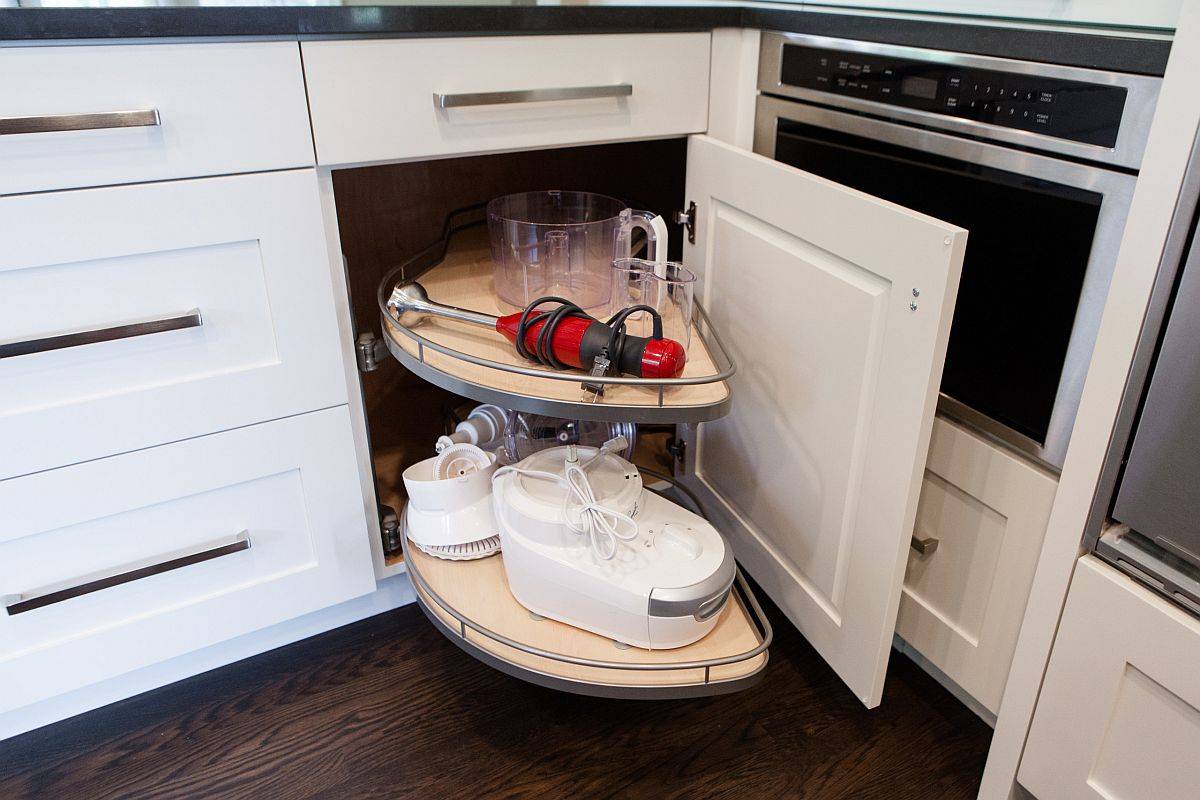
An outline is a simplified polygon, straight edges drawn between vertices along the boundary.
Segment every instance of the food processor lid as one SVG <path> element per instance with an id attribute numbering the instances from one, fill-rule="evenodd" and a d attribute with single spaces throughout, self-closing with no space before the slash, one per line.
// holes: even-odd
<path id="1" fill-rule="evenodd" d="M 632 464 L 614 455 L 608 454 L 602 456 L 587 469 L 586 474 L 593 491 L 600 502 L 617 506 L 627 506 L 636 502 L 642 488 L 640 474 Z M 561 484 L 533 476 L 518 473 L 513 487 L 533 501 L 559 506 L 570 491 Z M 563 476 L 567 447 L 561 446 L 537 452 L 523 460 L 518 466 L 523 470 L 542 472 Z M 581 464 L 595 456 L 597 448 L 580 446 L 578 450 Z"/>
<path id="2" fill-rule="evenodd" d="M 721 563 L 708 577 L 696 583 L 681 587 L 667 588 L 655 587 L 650 594 L 648 612 L 652 617 L 679 617 L 692 616 L 701 621 L 709 618 L 722 608 L 736 577 L 736 563 L 731 549 L 726 542 Z"/>

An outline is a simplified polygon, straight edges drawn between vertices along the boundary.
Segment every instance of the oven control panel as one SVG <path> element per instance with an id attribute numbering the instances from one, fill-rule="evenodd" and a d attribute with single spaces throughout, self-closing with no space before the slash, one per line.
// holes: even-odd
<path id="1" fill-rule="evenodd" d="M 1046 135 L 1052 137 L 1111 148 L 1115 145 L 1128 90 L 1123 87 L 1066 80 L 1014 72 L 1004 72 L 791 44 L 783 46 L 780 80 L 781 84 L 857 98 Z"/>

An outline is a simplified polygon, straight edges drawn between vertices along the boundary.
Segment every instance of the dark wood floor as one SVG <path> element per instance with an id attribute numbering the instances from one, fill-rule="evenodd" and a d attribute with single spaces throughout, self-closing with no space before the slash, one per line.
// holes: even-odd
<path id="1" fill-rule="evenodd" d="M 991 730 L 905 658 L 895 653 L 881 708 L 868 712 L 773 608 L 777 637 L 764 680 L 752 689 L 727 697 L 668 702 L 600 700 L 556 693 L 506 677 L 474 661 L 437 633 L 414 606 L 410 606 L 0 743 L 0 798 L 303 798 L 688 798 L 969 798 L 976 794 Z"/>

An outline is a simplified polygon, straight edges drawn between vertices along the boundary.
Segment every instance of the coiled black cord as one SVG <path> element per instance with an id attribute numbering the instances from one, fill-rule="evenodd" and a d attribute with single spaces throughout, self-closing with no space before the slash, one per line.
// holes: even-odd
<path id="1" fill-rule="evenodd" d="M 552 345 L 554 333 L 563 320 L 573 317 L 594 321 L 594 317 L 587 314 L 577 305 L 564 298 L 556 296 L 544 296 L 536 299 L 526 306 L 518 322 L 515 347 L 522 357 L 553 369 L 563 370 L 571 367 L 555 357 Z M 649 305 L 636 305 L 622 309 L 605 323 L 611 330 L 603 355 L 614 365 L 619 364 L 622 351 L 627 339 L 625 328 L 627 319 L 634 314 L 643 311 L 650 313 L 652 320 L 652 339 L 663 339 L 663 325 L 661 315 Z M 526 334 L 530 328 L 544 321 L 545 323 L 538 334 L 532 352 L 526 345 Z M 557 307 L 546 311 L 537 311 L 538 307 L 550 303 L 558 303 Z"/>

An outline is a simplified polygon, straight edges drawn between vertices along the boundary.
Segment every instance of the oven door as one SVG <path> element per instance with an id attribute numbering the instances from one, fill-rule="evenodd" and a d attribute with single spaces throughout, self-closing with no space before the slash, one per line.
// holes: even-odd
<path id="1" fill-rule="evenodd" d="M 940 410 L 997 437 L 1053 467 L 1062 467 L 1135 182 L 1132 175 L 936 132 L 763 95 L 758 101 L 754 151 L 808 172 L 965 228 L 970 232 L 941 387 Z"/>

